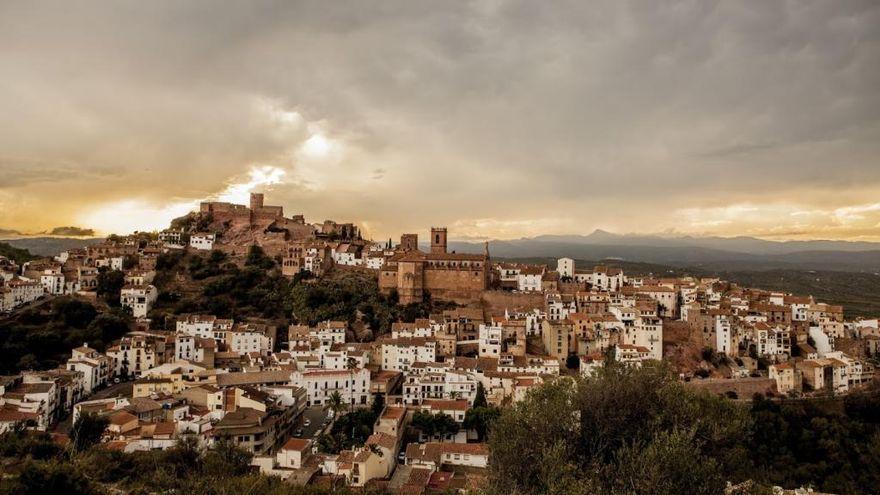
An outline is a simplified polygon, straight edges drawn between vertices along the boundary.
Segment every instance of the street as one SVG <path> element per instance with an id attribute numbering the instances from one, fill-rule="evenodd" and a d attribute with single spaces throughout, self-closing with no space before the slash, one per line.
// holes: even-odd
<path id="1" fill-rule="evenodd" d="M 328 417 L 329 412 L 321 406 L 311 406 L 306 409 L 303 414 L 303 421 L 308 420 L 310 421 L 309 426 L 303 426 L 303 434 L 301 438 L 312 438 L 317 435 L 322 428 L 324 420 Z"/>

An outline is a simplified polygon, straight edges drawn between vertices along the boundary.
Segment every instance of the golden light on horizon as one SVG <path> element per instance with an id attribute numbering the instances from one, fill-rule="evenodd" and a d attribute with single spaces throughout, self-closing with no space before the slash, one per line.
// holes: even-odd
<path id="1" fill-rule="evenodd" d="M 250 192 L 281 183 L 286 174 L 283 169 L 272 166 L 257 166 L 251 168 L 244 182 L 230 182 L 224 190 L 217 194 L 204 198 L 185 200 L 178 200 L 166 203 L 136 198 L 105 203 L 87 209 L 76 218 L 81 225 L 88 225 L 102 235 L 115 234 L 125 234 L 135 231 L 155 231 L 167 228 L 173 219 L 198 210 L 199 203 L 204 200 L 213 200 L 248 205 Z"/>

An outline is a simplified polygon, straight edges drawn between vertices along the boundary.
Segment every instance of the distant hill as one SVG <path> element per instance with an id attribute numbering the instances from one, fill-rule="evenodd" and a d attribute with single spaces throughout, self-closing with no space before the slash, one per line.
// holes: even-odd
<path id="1" fill-rule="evenodd" d="M 837 241 L 770 241 L 748 237 L 723 238 L 719 237 L 695 237 L 691 236 L 669 237 L 650 235 L 621 235 L 598 230 L 587 236 L 544 236 L 511 240 L 490 240 L 490 252 L 493 257 L 510 258 L 551 257 L 568 257 L 586 259 L 618 258 L 622 260 L 711 269 L 760 270 L 787 269 L 825 270 L 872 272 L 880 272 L 880 243 Z M 483 243 L 452 242 L 448 248 L 461 252 L 483 252 Z"/>
<path id="2" fill-rule="evenodd" d="M 25 262 L 29 261 L 37 257 L 33 255 L 28 251 L 29 250 L 17 248 L 5 242 L 0 242 L 0 256 L 3 256 L 12 260 L 16 263 L 20 265 Z"/>
<path id="3" fill-rule="evenodd" d="M 745 236 L 729 237 L 707 236 L 708 237 L 628 234 L 617 234 L 601 230 L 596 230 L 588 235 L 545 235 L 523 240 L 538 242 L 558 242 L 589 245 L 613 245 L 667 247 L 696 247 L 760 255 L 770 255 L 787 254 L 806 251 L 842 251 L 851 252 L 880 250 L 880 243 L 824 240 L 790 241 L 772 241 Z"/>
<path id="4" fill-rule="evenodd" d="M 54 256 L 66 250 L 80 248 L 89 245 L 101 242 L 104 238 L 82 238 L 60 237 L 22 237 L 12 239 L 0 240 L 2 242 L 14 247 L 28 250 L 31 254 L 39 256 Z"/>

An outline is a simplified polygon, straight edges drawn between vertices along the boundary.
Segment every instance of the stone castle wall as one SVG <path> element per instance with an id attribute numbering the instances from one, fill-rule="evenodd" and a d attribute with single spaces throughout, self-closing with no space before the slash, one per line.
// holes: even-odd
<path id="1" fill-rule="evenodd" d="M 426 292 L 434 299 L 455 302 L 462 304 L 467 304 L 479 301 L 482 293 L 487 287 L 487 281 L 485 267 L 479 270 L 437 269 L 427 268 L 423 263 L 413 262 L 399 262 L 396 270 L 380 270 L 378 283 L 380 291 L 386 294 L 396 288 L 400 298 L 400 304 L 406 304 L 422 301 Z"/>
<path id="2" fill-rule="evenodd" d="M 424 290 L 430 293 L 432 298 L 453 301 L 460 303 L 479 302 L 481 293 L 487 288 L 485 269 L 476 271 L 472 270 L 438 269 L 426 269 L 424 279 Z"/>
<path id="3" fill-rule="evenodd" d="M 528 308 L 542 308 L 544 305 L 544 296 L 540 293 L 516 293 L 507 291 L 494 290 L 490 291 L 484 291 L 480 297 L 485 307 L 502 311 L 505 309 Z"/>

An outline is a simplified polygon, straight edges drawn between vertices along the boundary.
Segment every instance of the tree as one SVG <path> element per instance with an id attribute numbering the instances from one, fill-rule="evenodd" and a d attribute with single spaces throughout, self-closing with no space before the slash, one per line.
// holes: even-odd
<path id="1" fill-rule="evenodd" d="M 345 404 L 341 396 L 338 391 L 334 391 L 328 398 L 326 403 L 329 409 L 334 413 L 334 417 L 338 418 L 340 412 L 345 409 Z"/>
<path id="2" fill-rule="evenodd" d="M 589 486 L 591 492 L 614 493 L 718 493 L 724 490 L 724 480 L 739 481 L 749 478 L 750 457 L 741 440 L 748 437 L 751 424 L 746 410 L 728 400 L 686 387 L 661 363 L 646 363 L 639 369 L 612 362 L 587 378 L 560 378 L 539 387 L 529 393 L 525 400 L 504 411 L 492 427 L 489 442 L 493 457 L 490 467 L 490 492 L 533 494 L 558 491 L 558 487 Z M 670 455 L 680 455 L 681 459 L 662 459 Z"/>
<path id="3" fill-rule="evenodd" d="M 16 365 L 19 370 L 34 370 L 40 368 L 41 364 L 37 356 L 32 353 L 29 353 L 24 355 L 18 360 Z"/>
<path id="4" fill-rule="evenodd" d="M 350 406 L 353 410 L 355 404 L 355 400 L 353 392 L 354 380 L 353 376 L 354 374 L 354 370 L 357 369 L 357 361 L 353 358 L 349 357 L 346 361 L 346 368 L 349 372 L 350 378 L 349 382 L 350 394 L 349 398 Z"/>
<path id="5" fill-rule="evenodd" d="M 38 258 L 38 256 L 33 255 L 26 249 L 17 248 L 5 242 L 0 242 L 0 256 L 4 256 L 14 261 L 16 264 L 21 265 L 27 261 L 31 261 Z"/>
<path id="6" fill-rule="evenodd" d="M 266 255 L 262 247 L 255 245 L 251 245 L 248 249 L 248 251 L 245 262 L 245 266 L 250 266 L 265 270 L 269 270 L 275 267 L 275 261 L 270 257 Z"/>
<path id="7" fill-rule="evenodd" d="M 73 425 L 70 433 L 71 445 L 75 452 L 82 452 L 99 442 L 108 424 L 108 418 L 97 416 L 93 414 L 81 414 Z"/>
<path id="8" fill-rule="evenodd" d="M 477 387 L 476 393 L 473 405 L 473 408 L 487 407 L 488 405 L 485 393 L 485 390 L 482 384 L 482 382 L 478 382 Z"/>
<path id="9" fill-rule="evenodd" d="M 704 347 L 701 352 L 701 356 L 703 360 L 710 363 L 716 359 L 716 354 L 714 350 L 710 347 Z"/>
<path id="10" fill-rule="evenodd" d="M 104 270 L 99 272 L 97 279 L 96 294 L 104 298 L 108 305 L 113 306 L 120 306 L 120 292 L 125 283 L 125 276 L 123 272 L 118 270 Z"/>
<path id="11" fill-rule="evenodd" d="M 100 314 L 89 324 L 84 335 L 84 340 L 99 351 L 103 351 L 105 344 L 119 338 L 130 330 L 130 316 L 117 312 L 104 313 Z M 81 345 L 81 342 L 70 342 L 74 345 Z"/>
<path id="12" fill-rule="evenodd" d="M 65 297 L 54 301 L 52 305 L 52 309 L 55 315 L 55 320 L 59 319 L 67 326 L 78 328 L 84 328 L 88 326 L 98 313 L 95 307 L 88 302 L 73 298 Z"/>
<path id="13" fill-rule="evenodd" d="M 482 442 L 487 438 L 492 426 L 501 414 L 501 410 L 496 407 L 479 407 L 468 409 L 466 412 L 463 427 L 469 430 L 473 430 L 477 433 L 478 441 Z"/>
<path id="14" fill-rule="evenodd" d="M 381 415 L 385 407 L 385 401 L 384 394 L 378 393 L 373 395 L 373 399 L 371 407 L 371 410 L 377 418 Z"/>
<path id="15" fill-rule="evenodd" d="M 126 255 L 123 259 L 123 269 L 128 270 L 137 267 L 139 262 L 139 259 L 137 255 Z"/>
<path id="16" fill-rule="evenodd" d="M 203 470 L 205 474 L 216 477 L 239 476 L 246 474 L 250 469 L 250 463 L 252 455 L 244 449 L 238 447 L 232 442 L 227 439 L 222 439 L 216 442 L 212 448 L 208 450 L 204 457 Z"/>
<path id="17" fill-rule="evenodd" d="M 574 354 L 569 354 L 566 359 L 566 367 L 571 370 L 578 370 L 580 363 L 580 358 Z"/>
<path id="18" fill-rule="evenodd" d="M 460 429 L 458 423 L 450 416 L 444 413 L 439 413 L 433 414 L 426 411 L 417 411 L 413 417 L 412 425 L 417 428 L 425 435 L 429 437 L 438 436 L 442 437 L 448 435 L 455 435 Z"/>
<path id="19" fill-rule="evenodd" d="M 718 489 L 725 486 L 725 479 L 715 459 L 702 454 L 700 449 L 693 446 L 701 444 L 694 430 L 660 431 L 657 436 L 646 442 L 623 446 L 617 453 L 615 463 L 607 465 L 603 476 L 606 486 L 610 484 L 613 492 L 670 495 L 685 493 L 697 495 L 711 495 L 724 492 Z"/>
<path id="20" fill-rule="evenodd" d="M 72 465 L 55 460 L 45 462 L 28 461 L 16 481 L 12 483 L 12 489 L 8 492 L 26 495 L 38 495 L 58 493 L 73 495 L 87 495 L 97 493 L 96 487 L 91 484 L 82 474 L 73 469 Z"/>
<path id="21" fill-rule="evenodd" d="M 363 445 L 373 432 L 373 427 L 377 417 L 370 409 L 356 409 L 337 418 L 328 434 L 319 439 L 319 445 L 322 450 L 326 452 L 336 453 L 341 450 Z"/>

